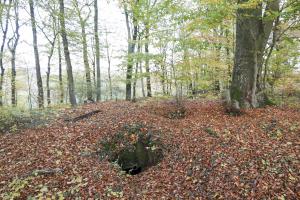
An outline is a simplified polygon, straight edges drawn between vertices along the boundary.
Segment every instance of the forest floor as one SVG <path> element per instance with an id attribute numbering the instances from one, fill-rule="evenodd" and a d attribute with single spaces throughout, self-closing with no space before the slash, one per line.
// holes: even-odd
<path id="1" fill-rule="evenodd" d="M 24 130 L 19 133 L 0 135 L 0 199 L 23 199 L 45 197 L 52 199 L 104 199 L 300 199 L 300 111 L 292 108 L 270 107 L 246 111 L 242 116 L 233 116 L 226 114 L 221 104 L 216 101 L 192 100 L 183 101 L 186 109 L 186 117 L 182 119 L 168 119 L 166 114 L 170 109 L 170 102 L 153 100 L 134 103 L 122 101 L 90 104 L 74 109 L 65 110 L 56 121 L 45 127 Z M 161 139 L 166 147 L 163 160 L 158 164 L 136 175 L 129 175 L 121 171 L 117 165 L 106 160 L 101 160 L 91 152 L 97 151 L 100 140 L 114 134 L 126 124 L 141 123 L 159 130 Z M 90 117 L 74 122 L 64 120 L 73 119 L 77 116 L 95 110 L 101 110 Z"/>

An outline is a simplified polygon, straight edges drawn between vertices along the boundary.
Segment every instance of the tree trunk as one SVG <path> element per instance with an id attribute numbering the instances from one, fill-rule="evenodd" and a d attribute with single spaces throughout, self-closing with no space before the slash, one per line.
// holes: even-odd
<path id="1" fill-rule="evenodd" d="M 238 111 L 242 108 L 258 107 L 259 103 L 256 95 L 258 86 L 257 85 L 258 72 L 261 67 L 263 57 L 263 53 L 273 25 L 273 20 L 267 20 L 261 19 L 263 9 L 261 4 L 259 4 L 252 8 L 240 7 L 237 11 L 236 34 L 236 42 L 234 66 L 231 89 L 230 93 L 231 97 L 231 108 Z M 276 0 L 268 3 L 265 13 L 271 9 L 271 11 L 278 8 L 279 2 L 280 1 Z M 248 3 L 248 0 L 242 0 L 238 3 Z"/>
<path id="2" fill-rule="evenodd" d="M 163 93 L 163 95 L 167 95 L 166 86 L 166 77 L 167 79 L 166 74 L 166 51 L 163 51 L 163 59 L 161 65 L 161 82 Z"/>
<path id="3" fill-rule="evenodd" d="M 3 66 L 1 69 L 0 76 L 0 107 L 4 106 L 3 105 L 3 89 L 4 75 L 5 70 Z"/>
<path id="4" fill-rule="evenodd" d="M 18 6 L 18 2 L 15 2 L 14 4 L 15 22 L 15 30 L 13 34 L 13 37 L 8 40 L 8 44 L 7 45 L 11 53 L 11 94 L 11 102 L 12 106 L 16 106 L 17 102 L 16 95 L 16 62 L 15 64 L 16 56 L 16 50 L 20 36 L 19 31 L 20 26 L 19 25 L 19 17 Z"/>
<path id="5" fill-rule="evenodd" d="M 2 28 L 2 33 L 3 33 L 2 37 L 2 41 L 0 49 L 0 106 L 3 106 L 3 87 L 4 77 L 5 69 L 3 63 L 4 47 L 6 43 L 8 29 L 8 25 L 10 14 L 10 10 L 12 2 L 12 0 L 9 0 L 8 7 L 7 6 L 6 16 L 4 24 Z M 3 3 L 4 3 L 7 1 L 5 0 Z"/>
<path id="6" fill-rule="evenodd" d="M 94 0 L 94 29 L 95 45 L 96 63 L 97 77 L 97 81 L 96 96 L 96 100 L 99 101 L 101 100 L 101 85 L 100 62 L 100 46 L 99 41 L 98 24 L 98 6 L 97 1 L 99 0 Z"/>
<path id="7" fill-rule="evenodd" d="M 109 94 L 111 101 L 112 99 L 112 86 L 111 71 L 111 59 L 109 49 L 108 37 L 107 34 L 108 34 L 106 31 L 106 39 L 105 37 L 106 47 L 107 58 L 108 66 L 108 71 L 109 87 Z"/>
<path id="8" fill-rule="evenodd" d="M 144 79 L 142 75 L 141 80 L 141 82 L 142 94 L 144 98 L 146 96 L 145 92 L 144 83 Z M 143 72 L 141 62 L 139 65 L 140 74 L 144 73 Z"/>
<path id="9" fill-rule="evenodd" d="M 26 71 L 27 73 L 27 78 L 28 92 L 28 99 L 29 109 L 32 110 L 32 102 L 31 87 L 31 82 L 32 76 L 31 76 L 27 65 Z"/>
<path id="10" fill-rule="evenodd" d="M 83 19 L 81 13 L 81 12 L 78 6 L 78 1 L 76 0 L 74 2 L 75 6 L 81 29 L 81 37 L 82 49 L 84 65 L 85 70 L 86 84 L 87 100 L 89 101 L 93 101 L 92 89 L 91 76 L 90 68 L 88 58 L 87 42 L 86 27 L 86 23 L 87 19 Z"/>
<path id="11" fill-rule="evenodd" d="M 236 39 L 236 47 L 232 83 L 230 96 L 231 94 L 232 105 L 234 105 L 234 109 L 247 108 L 252 107 L 256 107 L 256 92 L 257 64 L 257 50 L 256 46 L 259 27 L 258 28 L 259 23 L 260 9 L 256 8 L 248 8 L 244 9 L 240 7 L 237 11 Z M 244 0 L 243 2 L 248 2 Z"/>
<path id="12" fill-rule="evenodd" d="M 261 81 L 262 83 L 262 88 L 265 89 L 266 87 L 266 82 L 268 71 L 268 67 L 269 61 L 271 57 L 272 51 L 273 53 L 274 48 L 276 45 L 278 37 L 277 34 L 278 31 L 277 28 L 276 28 L 279 23 L 279 18 L 278 16 L 275 23 L 275 27 L 273 31 L 272 38 L 272 43 L 270 45 L 270 49 L 267 54 L 264 64 L 264 71 L 263 76 Z"/>
<path id="13" fill-rule="evenodd" d="M 47 32 L 45 32 L 43 28 L 40 29 L 45 37 L 48 41 L 50 45 L 50 46 L 47 63 L 46 81 L 46 90 L 47 100 L 47 104 L 49 107 L 51 103 L 51 99 L 50 82 L 51 65 L 51 61 L 53 56 L 55 45 L 56 39 L 58 34 L 57 31 L 57 20 L 53 12 L 54 11 L 50 12 L 50 13 L 52 26 L 51 27 L 53 36 L 50 40 L 50 38 Z"/>
<path id="14" fill-rule="evenodd" d="M 133 85 L 133 96 L 132 100 L 135 101 L 136 101 L 136 88 L 137 82 L 138 72 L 139 64 L 137 61 L 135 64 L 135 75 Z"/>
<path id="15" fill-rule="evenodd" d="M 137 25 L 137 21 L 134 15 L 133 18 L 133 35 L 131 39 L 131 31 L 129 21 L 129 17 L 128 12 L 126 6 L 124 9 L 125 13 L 126 23 L 128 35 L 128 56 L 127 61 L 126 80 L 126 100 L 131 100 L 131 86 L 133 66 L 133 61 L 132 54 L 134 53 L 135 49 L 135 45 L 137 37 L 138 28 Z"/>
<path id="16" fill-rule="evenodd" d="M 228 89 L 229 88 L 232 74 L 232 66 L 231 61 L 232 59 L 230 55 L 231 55 L 230 52 L 230 44 L 229 33 L 229 29 L 226 29 L 225 31 L 226 43 L 225 47 L 226 55 L 227 72 L 227 75 L 229 78 L 227 82 L 226 88 Z"/>
<path id="17" fill-rule="evenodd" d="M 16 107 L 16 67 L 15 62 L 16 58 L 15 54 L 16 55 L 15 51 L 10 52 L 12 53 L 11 64 L 11 102 L 12 106 Z"/>
<path id="18" fill-rule="evenodd" d="M 146 61 L 145 59 L 146 76 L 147 93 L 147 97 L 151 97 L 152 96 L 151 87 L 151 79 L 150 74 L 149 57 L 149 26 L 148 22 L 146 23 L 145 24 L 145 41 L 146 39 L 145 47 Z"/>
<path id="19" fill-rule="evenodd" d="M 277 16 L 279 12 L 279 0 L 272 0 L 267 3 L 263 18 L 264 19 L 260 21 L 260 26 L 258 39 L 258 43 L 257 45 L 258 49 L 257 53 L 258 53 L 257 57 L 258 61 L 258 65 L 257 84 L 257 88 L 258 92 L 260 92 L 264 89 L 263 84 L 263 66 L 266 61 L 264 57 L 267 44 L 268 41 L 273 28 L 277 26 L 279 22 L 279 16 Z M 276 14 L 272 16 L 269 16 L 273 14 Z M 263 104 L 265 103 L 263 102 L 259 102 Z"/>
<path id="20" fill-rule="evenodd" d="M 35 59 L 36 71 L 36 75 L 38 91 L 38 100 L 39 108 L 43 108 L 44 106 L 44 96 L 42 79 L 41 74 L 40 63 L 39 58 L 39 54 L 37 40 L 36 22 L 35 17 L 34 9 L 33 0 L 29 0 L 30 13 L 31 19 L 32 30 L 33 38 L 33 43 Z"/>
<path id="21" fill-rule="evenodd" d="M 85 69 L 86 76 L 87 90 L 87 99 L 91 101 L 93 101 L 92 90 L 91 77 L 90 73 L 90 69 L 88 59 L 87 43 L 86 39 L 85 26 L 83 23 L 81 23 L 82 35 L 83 52 L 83 56 Z"/>
<path id="22" fill-rule="evenodd" d="M 68 86 L 70 103 L 71 103 L 72 106 L 76 106 L 75 88 L 74 83 L 73 77 L 72 66 L 70 57 L 70 53 L 69 51 L 67 35 L 65 27 L 65 21 L 64 4 L 64 0 L 59 0 L 60 6 L 60 16 L 61 34 L 62 40 L 63 42 L 64 52 L 67 68 Z"/>
<path id="23" fill-rule="evenodd" d="M 50 79 L 51 65 L 51 61 L 53 54 L 55 46 L 55 38 L 54 40 L 51 44 L 51 48 L 48 56 L 47 71 L 46 73 L 47 75 L 46 85 L 47 91 L 47 105 L 50 106 L 51 102 L 51 98 L 50 83 Z"/>
<path id="24" fill-rule="evenodd" d="M 60 103 L 62 104 L 64 101 L 64 90 L 63 85 L 62 70 L 62 61 L 61 48 L 61 44 L 59 36 L 58 39 L 58 60 L 59 76 L 59 81 L 60 97 Z"/>

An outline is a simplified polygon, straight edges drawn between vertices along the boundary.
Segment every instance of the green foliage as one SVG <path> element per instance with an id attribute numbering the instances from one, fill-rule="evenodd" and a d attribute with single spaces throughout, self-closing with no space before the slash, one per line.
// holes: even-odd
<path id="1" fill-rule="evenodd" d="M 24 127 L 25 123 L 29 123 L 31 122 L 29 113 L 27 113 L 16 108 L 1 108 L 0 111 L 0 133 L 10 132 L 14 132 L 18 130 L 20 128 Z"/>

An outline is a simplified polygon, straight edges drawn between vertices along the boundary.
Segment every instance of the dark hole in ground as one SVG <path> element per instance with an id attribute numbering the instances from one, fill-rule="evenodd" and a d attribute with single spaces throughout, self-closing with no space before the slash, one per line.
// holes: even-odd
<path id="1" fill-rule="evenodd" d="M 124 169 L 124 171 L 127 171 L 125 172 L 131 175 L 135 175 L 140 173 L 141 171 L 142 173 L 142 168 L 141 167 L 137 167 L 135 166 L 134 168 L 130 169 Z"/>
<path id="2" fill-rule="evenodd" d="M 154 165 L 158 164 L 159 162 L 162 158 L 162 151 L 156 147 L 151 145 L 151 141 L 150 140 L 146 140 L 146 138 L 139 138 L 139 142 L 138 140 L 134 145 L 134 148 L 126 148 L 118 154 L 117 162 L 122 169 L 123 170 L 132 175 L 137 174 Z"/>
<path id="3" fill-rule="evenodd" d="M 152 130 L 142 125 L 138 124 L 128 125 L 124 126 L 122 130 L 113 136 L 101 142 L 102 146 L 100 151 L 102 155 L 99 156 L 104 156 L 108 157 L 109 161 L 113 162 L 117 162 L 121 169 L 127 173 L 133 175 L 139 174 L 148 168 L 157 164 L 162 160 L 163 156 L 162 146 L 159 140 L 159 134 Z"/>

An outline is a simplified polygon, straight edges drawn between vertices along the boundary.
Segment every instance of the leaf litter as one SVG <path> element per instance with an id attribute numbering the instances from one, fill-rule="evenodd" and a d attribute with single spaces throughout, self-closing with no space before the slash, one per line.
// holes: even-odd
<path id="1" fill-rule="evenodd" d="M 213 101 L 186 100 L 183 104 L 188 114 L 182 119 L 170 119 L 162 112 L 171 110 L 164 101 L 152 101 L 140 103 L 134 103 L 122 101 L 90 104 L 74 109 L 65 110 L 59 119 L 46 127 L 24 130 L 17 134 L 0 135 L 0 197 L 4 199 L 36 199 L 40 198 L 59 199 L 124 199 L 296 199 L 300 197 L 300 111 L 291 108 L 269 107 L 252 110 L 247 110 L 242 116 L 231 116 L 225 113 L 221 103 Z M 96 153 L 98 141 L 117 133 L 125 124 L 142 123 L 161 131 L 161 139 L 166 147 L 163 160 L 158 164 L 137 175 L 132 176 L 122 172 L 117 164 L 99 158 Z M 95 110 L 100 110 L 87 118 L 67 123 L 65 119 L 74 119 L 78 116 L 84 115 Z M 47 169 L 52 173 L 35 173 Z M 61 173 L 55 173 L 50 170 L 56 170 Z"/>

